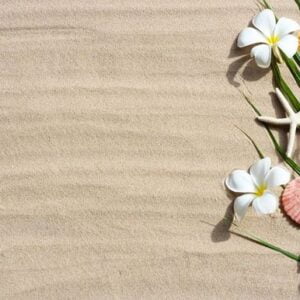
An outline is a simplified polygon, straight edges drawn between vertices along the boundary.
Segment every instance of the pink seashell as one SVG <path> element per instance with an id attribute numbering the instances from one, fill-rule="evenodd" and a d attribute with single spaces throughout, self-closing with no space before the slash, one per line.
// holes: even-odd
<path id="1" fill-rule="evenodd" d="M 287 215 L 293 220 L 297 223 L 300 224 L 300 176 L 292 181 L 288 184 L 283 192 L 282 197 L 282 202 L 283 208 Z"/>

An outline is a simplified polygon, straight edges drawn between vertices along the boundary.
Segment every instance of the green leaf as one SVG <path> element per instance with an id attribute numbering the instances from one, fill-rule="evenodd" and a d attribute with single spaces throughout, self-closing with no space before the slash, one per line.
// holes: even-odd
<path id="1" fill-rule="evenodd" d="M 300 0 L 295 0 L 296 3 L 300 11 Z"/>
<path id="2" fill-rule="evenodd" d="M 295 57 L 293 57 L 299 67 L 300 67 L 300 55 L 298 51 L 294 56 Z"/>
<path id="3" fill-rule="evenodd" d="M 239 232 L 231 231 L 230 232 L 237 235 L 252 241 L 265 247 L 273 250 L 274 251 L 278 252 L 288 257 L 293 260 L 297 261 L 298 263 L 300 260 L 300 256 L 284 249 L 274 245 L 262 239 L 257 237 L 252 234 L 245 231 L 241 231 L 239 228 Z M 233 225 L 237 226 L 234 224 L 233 224 Z"/>
<path id="4" fill-rule="evenodd" d="M 264 155 L 255 142 L 245 131 L 240 128 L 236 126 L 249 140 L 252 144 L 257 152 L 260 158 L 264 158 L 265 157 Z"/>
<path id="5" fill-rule="evenodd" d="M 275 137 L 267 124 L 263 123 L 265 124 L 263 124 L 266 129 L 277 152 L 286 163 L 299 175 L 300 175 L 300 167 L 295 161 L 288 157 L 283 149 L 279 144 L 275 138 Z M 256 113 L 258 116 L 262 116 L 261 115 L 260 111 L 256 108 L 249 98 L 244 93 L 244 96 L 245 98 L 248 103 Z"/>
<path id="6" fill-rule="evenodd" d="M 259 3 L 265 8 L 272 9 L 271 5 L 266 1 L 268 0 L 263 0 Z"/>
<path id="7" fill-rule="evenodd" d="M 289 101 L 293 107 L 297 112 L 300 111 L 300 103 L 297 98 L 293 93 L 287 84 L 284 80 L 282 76 L 274 55 L 272 55 L 272 61 L 271 66 L 273 73 L 274 79 L 276 84 L 280 89 L 284 95 Z"/>
<path id="8" fill-rule="evenodd" d="M 300 72 L 294 60 L 289 58 L 281 51 L 281 55 L 282 55 L 284 61 L 289 69 L 297 84 L 300 88 Z"/>

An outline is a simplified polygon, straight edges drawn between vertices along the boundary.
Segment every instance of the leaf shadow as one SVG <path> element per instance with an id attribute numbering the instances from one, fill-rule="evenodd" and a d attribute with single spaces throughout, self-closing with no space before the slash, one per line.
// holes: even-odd
<path id="1" fill-rule="evenodd" d="M 296 147 L 296 149 L 294 153 L 294 157 L 295 161 L 300 161 L 300 145 L 299 132 L 297 132 Z"/>

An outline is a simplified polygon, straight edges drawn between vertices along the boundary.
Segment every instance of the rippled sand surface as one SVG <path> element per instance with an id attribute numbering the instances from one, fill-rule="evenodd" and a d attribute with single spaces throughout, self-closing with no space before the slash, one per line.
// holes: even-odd
<path id="1" fill-rule="evenodd" d="M 283 114 L 269 94 L 273 90 L 270 73 L 258 70 L 244 55 L 249 52 L 235 49 L 235 37 L 256 12 L 255 2 L 251 0 L 164 0 L 132 0 L 70 1 L 9 0 L 0 2 L 0 269 L 0 299 L 274 299 L 298 299 L 300 279 L 296 263 L 278 254 L 228 233 L 222 218 L 231 211 L 232 196 L 227 194 L 222 181 L 233 168 L 248 168 L 257 157 L 255 150 L 235 125 L 248 132 L 276 164 L 278 159 L 263 128 L 254 122 L 255 115 L 238 90 L 250 89 L 253 101 L 263 112 L 270 115 Z M 259 218 L 250 210 L 242 226 L 259 236 L 299 253 L 300 232 L 279 212 L 272 218 Z M 292 0 L 271 0 L 278 14 L 299 20 L 300 14 Z M 279 134 L 284 144 L 286 136 Z"/>

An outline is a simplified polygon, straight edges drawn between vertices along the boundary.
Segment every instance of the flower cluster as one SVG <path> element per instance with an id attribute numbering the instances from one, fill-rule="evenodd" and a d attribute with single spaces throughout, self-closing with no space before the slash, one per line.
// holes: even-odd
<path id="1" fill-rule="evenodd" d="M 300 87 L 300 54 L 298 54 L 298 33 L 300 30 L 299 24 L 295 21 L 284 17 L 277 19 L 273 12 L 270 8 L 266 8 L 256 15 L 252 20 L 253 27 L 247 27 L 239 34 L 237 42 L 238 47 L 254 46 L 249 54 L 254 58 L 257 65 L 262 68 L 267 68 L 271 66 L 274 76 L 276 86 L 276 92 L 278 99 L 285 110 L 287 117 L 277 119 L 277 118 L 261 116 L 259 112 L 258 120 L 264 123 L 273 142 L 276 150 L 287 164 L 300 176 L 300 167 L 292 158 L 293 150 L 295 143 L 297 126 L 300 126 L 300 103 L 288 85 L 284 80 L 278 64 L 285 62 Z M 251 204 L 256 213 L 260 215 L 273 213 L 279 208 L 279 197 L 271 191 L 274 187 L 288 184 L 291 179 L 290 171 L 280 166 L 271 167 L 271 158 L 265 157 L 254 164 L 250 167 L 249 172 L 242 170 L 235 170 L 227 177 L 226 182 L 227 188 L 238 195 L 235 200 L 234 205 L 234 212 L 237 220 L 241 220 L 245 215 L 248 208 Z M 290 185 L 288 196 L 284 200 L 285 205 L 283 207 L 288 215 L 295 221 L 300 223 L 300 192 L 291 189 L 299 186 L 299 180 L 298 183 Z M 289 141 L 286 153 L 278 143 L 268 127 L 268 124 L 289 126 Z M 251 104 L 257 113 L 259 111 Z"/>
<path id="2" fill-rule="evenodd" d="M 295 223 L 300 224 L 300 165 L 293 159 L 293 155 L 296 137 L 296 131 L 300 124 L 300 101 L 285 80 L 281 70 L 282 66 L 286 65 L 296 83 L 300 88 L 300 52 L 298 52 L 300 27 L 297 22 L 285 17 L 277 18 L 266 0 L 262 0 L 261 5 L 265 8 L 252 19 L 252 27 L 245 28 L 239 35 L 237 41 L 238 48 L 253 46 L 250 53 L 259 68 L 271 68 L 275 85 L 275 89 L 277 97 L 285 111 L 286 116 L 282 118 L 263 116 L 249 98 L 245 96 L 247 101 L 258 115 L 257 120 L 263 123 L 278 155 L 292 170 L 297 177 L 290 182 L 291 174 L 285 167 L 279 166 L 271 167 L 271 158 L 265 157 L 252 138 L 246 135 L 255 147 L 261 159 L 252 165 L 248 171 L 242 170 L 235 170 L 228 176 L 225 182 L 227 188 L 237 194 L 234 203 L 234 216 L 239 222 L 243 219 L 250 204 L 258 215 L 271 214 L 275 213 L 281 200 L 283 210 Z M 239 235 L 280 253 L 300 263 L 300 256 L 263 240 L 249 233 L 244 233 L 239 230 Z M 289 131 L 287 150 L 283 149 L 269 128 L 269 124 L 288 127 Z M 283 192 L 280 200 L 276 194 L 273 188 L 281 185 Z M 300 0 L 295 0 L 298 5 L 300 11 Z"/>

